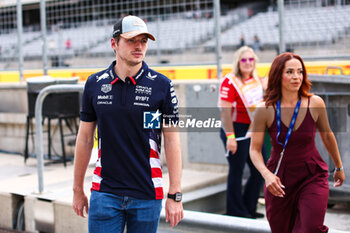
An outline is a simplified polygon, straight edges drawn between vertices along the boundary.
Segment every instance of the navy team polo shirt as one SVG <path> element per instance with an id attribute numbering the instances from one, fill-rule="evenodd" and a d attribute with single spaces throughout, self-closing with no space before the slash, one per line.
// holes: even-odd
<path id="1" fill-rule="evenodd" d="M 129 196 L 140 199 L 163 199 L 162 176 L 162 164 L 160 156 L 161 140 L 161 129 L 144 129 L 144 115 L 148 112 L 159 112 L 176 122 L 178 109 L 177 100 L 172 83 L 167 77 L 149 68 L 144 61 L 142 67 L 135 77 L 126 77 L 125 82 L 118 78 L 113 68 L 116 64 L 115 60 L 107 69 L 90 76 L 86 82 L 82 102 L 81 121 L 90 122 L 97 121 L 98 131 L 98 158 L 94 172 L 91 190 L 111 193 L 122 196 Z"/>

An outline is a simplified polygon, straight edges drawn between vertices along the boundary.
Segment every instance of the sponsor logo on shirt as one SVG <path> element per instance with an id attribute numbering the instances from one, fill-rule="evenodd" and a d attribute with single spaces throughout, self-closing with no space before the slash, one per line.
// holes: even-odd
<path id="1" fill-rule="evenodd" d="M 135 94 L 147 95 L 151 95 L 152 93 L 152 87 L 143 86 L 139 85 L 136 85 L 135 92 Z"/>
<path id="2" fill-rule="evenodd" d="M 101 87 L 101 91 L 105 93 L 107 93 L 111 91 L 112 89 L 112 84 L 103 84 Z"/>
<path id="3" fill-rule="evenodd" d="M 149 74 L 145 77 L 153 81 L 157 76 L 156 74 L 152 76 L 150 72 L 147 73 Z"/>
<path id="4" fill-rule="evenodd" d="M 173 104 L 177 104 L 177 98 L 175 97 L 173 97 L 171 101 Z"/>
<path id="5" fill-rule="evenodd" d="M 135 96 L 135 100 L 138 101 L 148 102 L 149 100 L 149 96 Z"/>
<path id="6" fill-rule="evenodd" d="M 98 105 L 102 104 L 107 105 L 111 105 L 112 103 L 112 101 L 98 101 L 97 103 Z"/>
<path id="7" fill-rule="evenodd" d="M 173 113 L 176 114 L 178 113 L 178 102 L 172 82 L 170 82 L 170 89 L 171 101 L 173 105 L 174 108 Z"/>
<path id="8" fill-rule="evenodd" d="M 148 104 L 149 100 L 150 97 L 148 96 L 135 96 L 135 100 L 134 105 L 138 106 L 142 106 L 149 107 L 150 105 Z"/>
<path id="9" fill-rule="evenodd" d="M 98 95 L 97 98 L 97 104 L 99 105 L 101 104 L 108 105 L 112 104 L 113 96 L 114 95 Z"/>
<path id="10" fill-rule="evenodd" d="M 98 100 L 102 99 L 103 100 L 112 100 L 113 99 L 113 95 L 98 95 L 97 98 Z"/>
<path id="11" fill-rule="evenodd" d="M 140 73 L 135 77 L 135 81 L 136 80 L 143 74 L 144 70 L 143 68 Z"/>
<path id="12" fill-rule="evenodd" d="M 97 81 L 95 82 L 99 82 L 101 80 L 109 78 L 109 74 L 107 73 L 105 73 L 100 76 L 95 78 L 97 78 Z"/>
<path id="13" fill-rule="evenodd" d="M 147 103 L 134 102 L 134 105 L 139 106 L 149 107 L 151 106 Z"/>

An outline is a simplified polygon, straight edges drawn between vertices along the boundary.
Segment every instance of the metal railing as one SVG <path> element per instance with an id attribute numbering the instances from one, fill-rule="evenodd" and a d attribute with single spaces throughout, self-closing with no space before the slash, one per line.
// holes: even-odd
<path id="1" fill-rule="evenodd" d="M 269 225 L 267 221 L 258 220 L 236 217 L 193 211 L 188 210 L 184 210 L 184 218 L 177 227 L 171 230 L 170 232 L 204 232 L 208 233 L 215 232 L 245 233 L 270 233 L 271 231 Z M 160 223 L 161 225 L 165 223 L 165 211 L 163 207 L 161 214 L 161 219 Z M 328 233 L 345 233 L 348 231 L 342 231 L 333 229 L 329 229 Z M 169 230 L 165 231 L 169 233 Z M 162 226 L 159 227 L 162 229 Z"/>
<path id="2" fill-rule="evenodd" d="M 36 133 L 37 137 L 36 150 L 37 161 L 38 179 L 38 193 L 41 194 L 44 192 L 43 171 L 44 164 L 43 161 L 43 128 L 41 123 L 42 121 L 42 114 L 43 104 L 46 96 L 52 93 L 57 93 L 78 92 L 82 92 L 84 88 L 84 84 L 77 84 L 73 85 L 67 84 L 63 84 L 59 85 L 53 85 L 46 87 L 40 91 L 35 103 L 35 113 Z"/>

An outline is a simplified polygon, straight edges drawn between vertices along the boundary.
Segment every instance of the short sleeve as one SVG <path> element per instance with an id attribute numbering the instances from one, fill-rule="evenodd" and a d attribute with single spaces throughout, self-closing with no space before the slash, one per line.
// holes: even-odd
<path id="1" fill-rule="evenodd" d="M 230 82 L 229 78 L 226 77 L 222 82 L 220 88 L 220 95 L 219 93 L 220 100 L 228 101 L 229 102 L 233 103 L 235 101 L 235 97 L 236 89 L 235 91 L 234 87 Z"/>
<path id="2" fill-rule="evenodd" d="M 97 120 L 97 118 L 93 105 L 93 94 L 92 96 L 93 91 L 93 87 L 91 82 L 89 82 L 89 78 L 85 84 L 82 99 L 82 108 L 80 114 L 80 120 L 86 122 L 92 122 Z"/>
<path id="3" fill-rule="evenodd" d="M 179 111 L 178 106 L 178 100 L 172 83 L 170 80 L 169 85 L 168 90 L 167 90 L 164 102 L 162 109 L 162 114 L 163 122 L 168 123 L 169 122 L 177 123 L 179 119 L 178 115 Z"/>

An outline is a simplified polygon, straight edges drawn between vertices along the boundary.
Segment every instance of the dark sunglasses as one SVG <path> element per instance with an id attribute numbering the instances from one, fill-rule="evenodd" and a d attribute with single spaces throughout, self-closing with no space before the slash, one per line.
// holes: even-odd
<path id="1" fill-rule="evenodd" d="M 252 56 L 251 58 L 243 58 L 240 60 L 242 63 L 246 63 L 249 59 L 249 62 L 253 62 L 255 60 Z"/>

